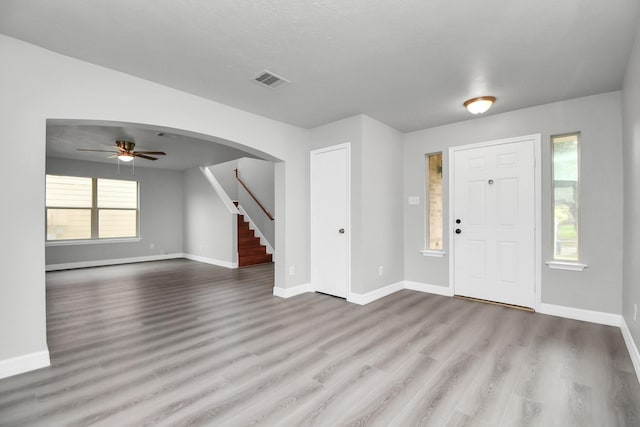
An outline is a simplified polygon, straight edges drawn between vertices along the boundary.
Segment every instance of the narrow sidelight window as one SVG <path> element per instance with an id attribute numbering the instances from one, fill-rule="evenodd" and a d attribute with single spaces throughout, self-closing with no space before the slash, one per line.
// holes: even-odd
<path id="1" fill-rule="evenodd" d="M 554 250 L 554 259 L 562 261 L 579 261 L 579 147 L 580 133 L 574 133 L 565 135 L 552 136 L 553 176 L 553 198 L 554 220 L 553 234 Z"/>
<path id="2" fill-rule="evenodd" d="M 426 168 L 427 172 L 426 176 L 427 190 L 426 198 L 427 242 L 427 250 L 441 251 L 443 248 L 443 229 L 442 174 L 442 152 L 426 155 Z"/>

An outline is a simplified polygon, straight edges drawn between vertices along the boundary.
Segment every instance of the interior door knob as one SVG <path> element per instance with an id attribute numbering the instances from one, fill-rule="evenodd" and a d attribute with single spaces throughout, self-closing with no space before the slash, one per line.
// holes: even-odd
<path id="1" fill-rule="evenodd" d="M 462 230 L 458 228 L 455 230 L 456 235 L 457 234 L 461 234 Z"/>
<path id="2" fill-rule="evenodd" d="M 344 234 L 345 233 L 345 229 L 344 228 L 341 228 L 337 231 L 341 234 Z"/>

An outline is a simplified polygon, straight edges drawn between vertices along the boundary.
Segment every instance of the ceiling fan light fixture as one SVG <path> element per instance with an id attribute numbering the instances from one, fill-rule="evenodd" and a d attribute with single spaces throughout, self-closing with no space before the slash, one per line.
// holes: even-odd
<path id="1" fill-rule="evenodd" d="M 490 109 L 493 104 L 496 100 L 496 98 L 492 96 L 482 96 L 480 97 L 473 98 L 464 102 L 463 106 L 464 105 L 470 113 L 475 114 L 480 114 L 484 113 Z"/>
<path id="2" fill-rule="evenodd" d="M 122 153 L 117 156 L 117 157 L 120 161 L 127 162 L 133 161 L 134 160 L 134 156 L 128 153 Z"/>

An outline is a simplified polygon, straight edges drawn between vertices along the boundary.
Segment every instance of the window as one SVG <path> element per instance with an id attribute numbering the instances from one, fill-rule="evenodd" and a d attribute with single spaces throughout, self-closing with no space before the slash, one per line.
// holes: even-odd
<path id="1" fill-rule="evenodd" d="M 442 152 L 430 154 L 426 155 L 427 185 L 427 192 L 426 196 L 427 202 L 427 225 L 428 223 L 427 249 L 431 251 L 443 251 L 443 215 L 442 192 Z"/>
<path id="2" fill-rule="evenodd" d="M 552 136 L 553 176 L 554 241 L 554 259 L 564 261 L 579 261 L 579 255 L 579 137 L 579 133 L 564 135 Z"/>
<path id="3" fill-rule="evenodd" d="M 138 183 L 134 181 L 116 180 L 82 177 L 46 175 L 46 237 L 47 241 L 82 240 L 138 237 Z"/>

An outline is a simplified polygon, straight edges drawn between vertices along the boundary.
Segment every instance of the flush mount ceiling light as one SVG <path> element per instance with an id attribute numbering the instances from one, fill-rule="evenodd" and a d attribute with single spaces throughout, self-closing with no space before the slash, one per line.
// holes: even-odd
<path id="1" fill-rule="evenodd" d="M 482 96 L 480 97 L 473 98 L 464 102 L 463 106 L 464 105 L 470 113 L 475 114 L 480 114 L 486 112 L 493 104 L 496 100 L 496 98 L 492 96 Z"/>

